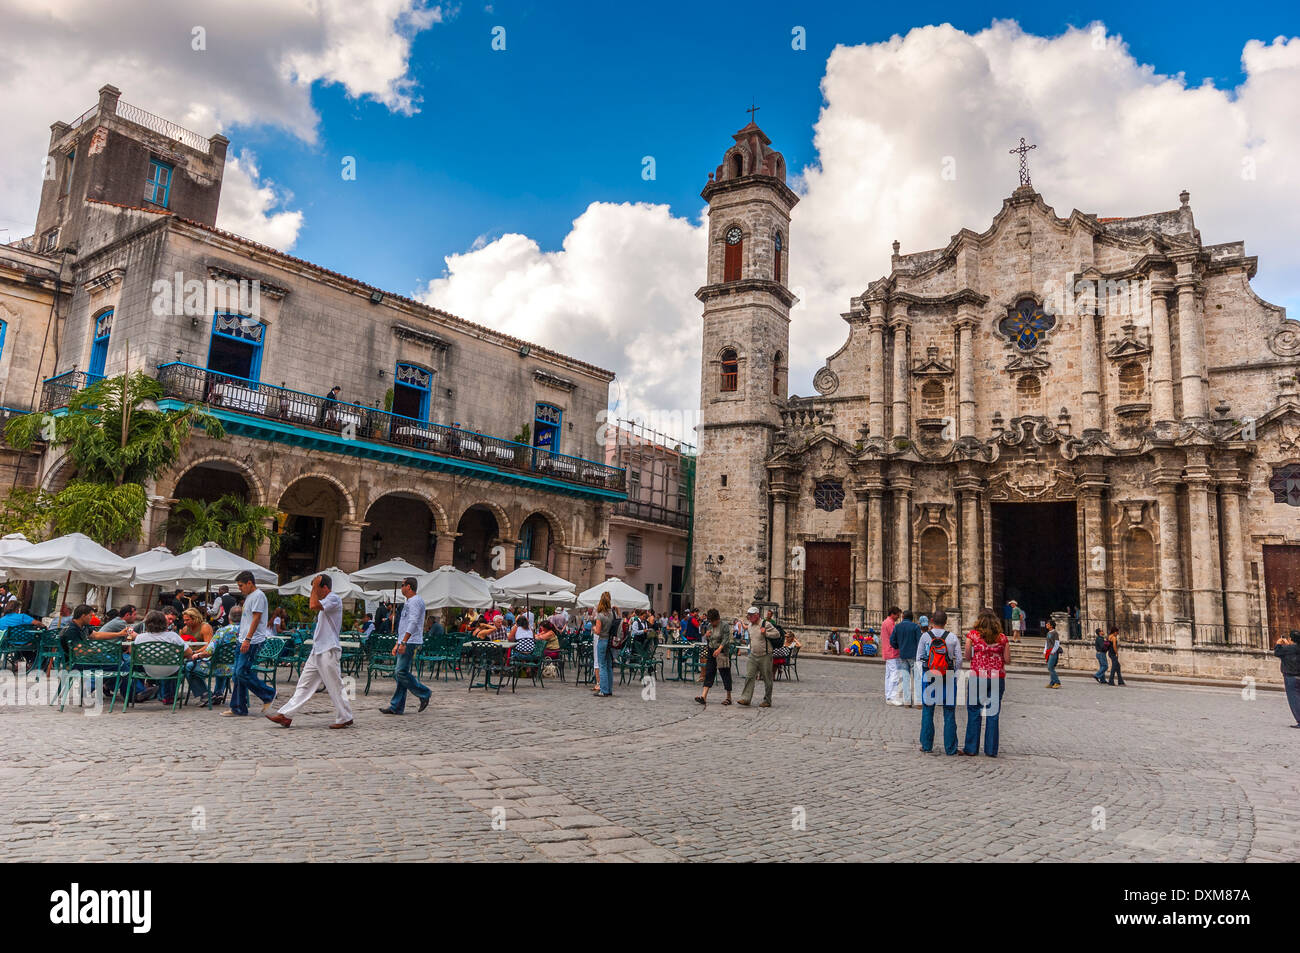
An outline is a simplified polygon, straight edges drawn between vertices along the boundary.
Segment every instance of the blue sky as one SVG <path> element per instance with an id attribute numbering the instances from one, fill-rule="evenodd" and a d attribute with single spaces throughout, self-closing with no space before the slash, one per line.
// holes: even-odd
<path id="1" fill-rule="evenodd" d="M 1026 32 L 1049 36 L 1099 20 L 1124 39 L 1136 59 L 1165 74 L 1185 72 L 1189 86 L 1208 79 L 1222 90 L 1242 81 L 1240 56 L 1244 42 L 1296 31 L 1300 18 L 1285 4 L 1203 5 L 1106 3 L 1078 6 L 1009 8 L 984 4 L 824 5 L 806 9 L 787 3 L 747 3 L 722 24 L 698 4 L 631 5 L 495 3 L 490 8 L 464 3 L 453 17 L 415 36 L 410 68 L 421 102 L 415 116 L 398 115 L 370 100 L 350 100 L 340 86 L 316 84 L 311 99 L 320 116 L 319 141 L 311 146 L 272 127 L 231 128 L 235 148 L 252 148 L 264 177 L 293 192 L 291 204 L 305 213 L 294 253 L 401 293 L 441 274 L 443 255 L 466 251 L 476 239 L 521 231 L 549 251 L 559 247 L 575 217 L 593 200 L 668 203 L 676 215 L 694 217 L 701 205 L 699 191 L 733 132 L 744 124 L 751 95 L 760 107 L 757 119 L 795 171 L 815 160 L 811 135 L 822 103 L 819 83 L 834 45 L 877 42 L 920 25 L 947 22 L 970 33 L 985 28 L 994 18 L 1013 17 Z M 344 155 L 357 158 L 357 179 L 345 182 L 339 173 Z M 807 51 L 790 48 L 794 26 L 806 27 Z M 642 180 L 642 157 L 655 156 L 656 180 Z M 492 29 L 505 27 L 506 51 L 491 50 Z"/>

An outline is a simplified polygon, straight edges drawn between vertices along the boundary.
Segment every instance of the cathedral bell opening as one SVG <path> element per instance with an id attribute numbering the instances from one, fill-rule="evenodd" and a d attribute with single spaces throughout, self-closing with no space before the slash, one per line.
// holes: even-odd
<path id="1" fill-rule="evenodd" d="M 1042 503 L 991 503 L 992 579 L 993 608 L 1003 617 L 1004 628 L 1009 628 L 1007 603 L 1014 599 L 1025 612 L 1025 634 L 1043 635 L 1043 624 L 1053 613 L 1079 607 L 1079 567 L 1076 504 L 1069 501 Z"/>

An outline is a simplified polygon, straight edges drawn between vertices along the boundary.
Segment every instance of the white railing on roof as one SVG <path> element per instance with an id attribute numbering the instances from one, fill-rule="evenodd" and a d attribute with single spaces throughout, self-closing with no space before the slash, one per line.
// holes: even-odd
<path id="1" fill-rule="evenodd" d="M 117 107 L 117 116 L 135 123 L 183 144 L 197 151 L 207 154 L 210 148 L 209 140 L 170 121 L 157 116 L 128 103 L 119 100 Z"/>

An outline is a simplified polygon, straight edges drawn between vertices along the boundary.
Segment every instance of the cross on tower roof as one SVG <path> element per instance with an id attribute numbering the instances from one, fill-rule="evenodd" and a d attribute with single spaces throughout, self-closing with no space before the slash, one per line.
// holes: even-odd
<path id="1" fill-rule="evenodd" d="M 750 115 L 750 121 L 754 123 L 754 114 L 762 107 L 757 107 L 754 103 L 756 102 L 751 98 L 751 106 L 746 110 Z"/>
<path id="2" fill-rule="evenodd" d="M 1027 152 L 1035 148 L 1037 144 L 1027 145 L 1024 137 L 1020 137 L 1019 147 L 1009 150 L 1009 154 L 1014 154 L 1019 153 L 1020 158 L 1019 173 L 1020 186 L 1027 186 L 1031 184 L 1027 163 Z"/>

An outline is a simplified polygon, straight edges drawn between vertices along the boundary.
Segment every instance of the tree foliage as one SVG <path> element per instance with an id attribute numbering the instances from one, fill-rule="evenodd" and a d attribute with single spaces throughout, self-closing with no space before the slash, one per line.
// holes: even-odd
<path id="1" fill-rule="evenodd" d="M 33 543 L 45 541 L 50 535 L 52 498 L 42 491 L 23 487 L 14 487 L 7 497 L 0 501 L 0 536 L 19 532 Z"/>
<path id="2" fill-rule="evenodd" d="M 163 396 L 161 383 L 139 371 L 97 382 L 71 395 L 66 413 L 59 415 L 36 413 L 10 420 L 4 433 L 12 447 L 27 451 L 39 440 L 66 448 L 79 480 L 91 483 L 117 485 L 145 483 L 174 466 L 182 448 L 197 427 L 218 440 L 226 434 L 218 419 L 195 405 L 168 411 L 159 410 L 155 402 Z"/>
<path id="3" fill-rule="evenodd" d="M 178 528 L 182 533 L 181 550 L 189 550 L 211 540 L 231 552 L 253 559 L 262 543 L 270 539 L 273 554 L 277 546 L 279 538 L 274 529 L 267 526 L 267 522 L 276 518 L 279 514 L 274 508 L 249 504 L 240 495 L 227 494 L 212 502 L 190 499 L 179 500 L 173 506 L 167 529 Z"/>
<path id="4" fill-rule="evenodd" d="M 119 485 L 73 480 L 52 499 L 51 513 L 55 535 L 59 536 L 75 532 L 82 533 L 104 546 L 136 541 L 140 538 L 143 520 L 148 506 L 147 496 L 142 485 L 138 483 L 127 483 Z"/>

